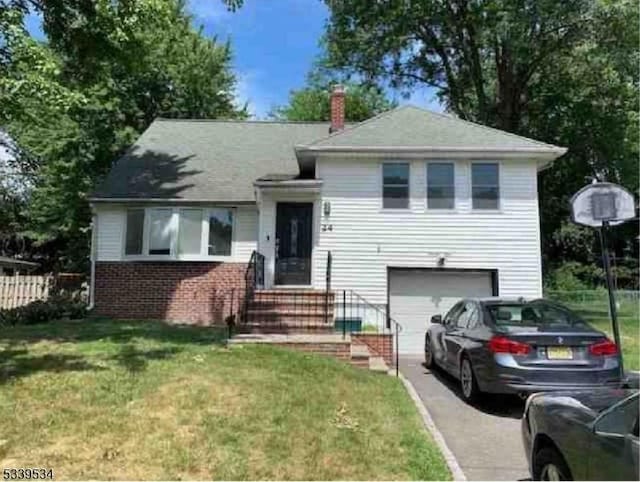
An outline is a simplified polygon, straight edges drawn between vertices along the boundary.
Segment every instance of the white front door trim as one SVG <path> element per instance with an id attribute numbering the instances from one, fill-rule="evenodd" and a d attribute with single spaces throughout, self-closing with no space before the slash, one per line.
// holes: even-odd
<path id="1" fill-rule="evenodd" d="M 275 262 L 276 210 L 277 202 L 307 202 L 313 204 L 312 246 L 311 255 L 311 285 L 299 285 L 295 288 L 312 288 L 315 277 L 315 265 L 314 260 L 316 255 L 319 238 L 321 214 L 321 198 L 318 186 L 308 187 L 295 186 L 287 187 L 260 186 L 256 185 L 256 194 L 259 213 L 258 230 L 258 251 L 265 256 L 265 289 L 274 288 Z M 277 288 L 285 288 L 278 284 Z"/>

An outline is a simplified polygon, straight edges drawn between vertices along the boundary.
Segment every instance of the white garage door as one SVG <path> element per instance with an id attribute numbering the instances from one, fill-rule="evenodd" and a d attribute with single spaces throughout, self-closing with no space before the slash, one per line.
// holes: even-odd
<path id="1" fill-rule="evenodd" d="M 399 352 L 403 354 L 422 354 L 424 347 L 424 335 L 432 315 L 440 314 L 444 317 L 448 311 L 460 298 L 492 296 L 492 280 L 490 272 L 437 271 L 422 269 L 392 269 L 389 273 L 389 292 L 390 314 L 392 318 L 402 325 L 403 329 L 399 339 Z"/>

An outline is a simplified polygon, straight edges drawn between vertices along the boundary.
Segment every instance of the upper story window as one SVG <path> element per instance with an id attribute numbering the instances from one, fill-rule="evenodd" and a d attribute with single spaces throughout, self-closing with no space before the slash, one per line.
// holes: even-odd
<path id="1" fill-rule="evenodd" d="M 472 203 L 473 209 L 485 209 L 496 210 L 500 208 L 499 163 L 472 163 L 471 167 L 472 171 Z"/>
<path id="2" fill-rule="evenodd" d="M 427 165 L 427 207 L 430 209 L 454 209 L 455 205 L 455 185 L 454 164 L 449 162 L 429 162 Z"/>
<path id="3" fill-rule="evenodd" d="M 231 256 L 233 233 L 233 208 L 214 208 L 210 209 L 196 208 L 136 208 L 127 210 L 124 256 L 157 256 L 181 259 L 206 258 L 214 256 Z"/>
<path id="4" fill-rule="evenodd" d="M 407 209 L 409 206 L 409 173 L 410 169 L 408 163 L 397 163 L 383 163 L 383 208 L 388 209 Z"/>

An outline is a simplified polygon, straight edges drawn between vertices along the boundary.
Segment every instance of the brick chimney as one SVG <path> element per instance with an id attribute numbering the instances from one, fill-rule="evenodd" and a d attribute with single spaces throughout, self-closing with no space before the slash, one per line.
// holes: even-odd
<path id="1" fill-rule="evenodd" d="M 330 104 L 331 120 L 330 133 L 336 132 L 342 130 L 345 124 L 345 91 L 343 86 L 338 84 L 334 86 L 330 96 Z"/>

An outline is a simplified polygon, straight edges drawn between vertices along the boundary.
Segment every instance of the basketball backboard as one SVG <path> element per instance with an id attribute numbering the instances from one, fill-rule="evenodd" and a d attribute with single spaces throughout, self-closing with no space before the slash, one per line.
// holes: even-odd
<path id="1" fill-rule="evenodd" d="M 612 183 L 598 182 L 584 187 L 573 196 L 570 202 L 571 208 L 571 218 L 574 223 L 592 227 L 601 227 L 605 221 L 610 225 L 617 225 L 635 217 L 635 201 L 633 195 L 623 187 Z"/>

